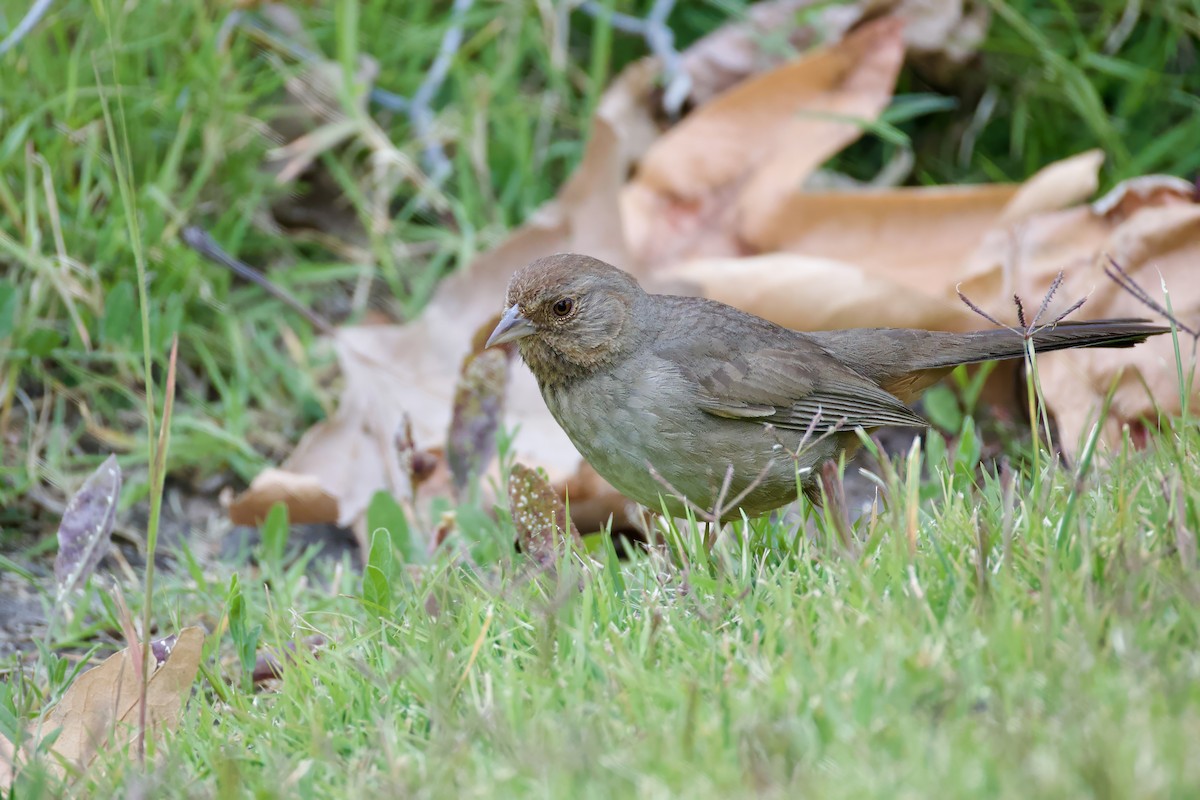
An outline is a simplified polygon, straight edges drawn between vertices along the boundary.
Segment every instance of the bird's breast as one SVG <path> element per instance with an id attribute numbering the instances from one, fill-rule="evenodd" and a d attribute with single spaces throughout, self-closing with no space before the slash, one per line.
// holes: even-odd
<path id="1" fill-rule="evenodd" d="M 659 494 L 669 494 L 661 478 L 686 495 L 705 496 L 710 482 L 705 425 L 712 422 L 695 404 L 695 389 L 672 363 L 648 359 L 637 369 L 619 369 L 562 386 L 543 386 L 543 395 L 548 407 L 581 454 L 597 472 L 623 494 L 650 508 L 659 508 Z M 662 477 L 655 479 L 650 467 Z"/>

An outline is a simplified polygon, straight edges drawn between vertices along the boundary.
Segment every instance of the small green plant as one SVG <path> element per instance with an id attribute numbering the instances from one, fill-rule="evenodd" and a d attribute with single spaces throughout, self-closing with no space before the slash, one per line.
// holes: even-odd
<path id="1" fill-rule="evenodd" d="M 238 575 L 235 573 L 231 578 L 225 601 L 226 612 L 231 640 L 241 668 L 241 687 L 244 692 L 253 692 L 253 675 L 257 657 L 257 650 L 261 640 L 262 624 L 252 624 L 249 607 Z"/>
<path id="2" fill-rule="evenodd" d="M 288 542 L 289 528 L 287 506 L 281 502 L 273 504 L 260 528 L 260 562 L 269 574 L 282 576 L 284 572 L 284 561 Z"/>
<path id="3" fill-rule="evenodd" d="M 362 586 L 362 597 L 365 604 L 380 614 L 390 616 L 393 610 L 393 591 L 392 582 L 394 571 L 395 549 L 390 532 L 385 528 L 373 530 L 367 562 L 363 569 Z"/>
<path id="4" fill-rule="evenodd" d="M 384 532 L 399 563 L 418 565 L 428 563 L 428 551 L 416 540 L 410 528 L 407 516 L 402 506 L 387 491 L 378 491 L 371 499 L 366 514 L 366 524 L 374 539 L 375 534 Z"/>

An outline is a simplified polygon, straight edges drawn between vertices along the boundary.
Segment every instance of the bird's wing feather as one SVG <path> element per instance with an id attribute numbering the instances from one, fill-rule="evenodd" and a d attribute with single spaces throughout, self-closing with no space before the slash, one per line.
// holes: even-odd
<path id="1" fill-rule="evenodd" d="M 655 345 L 656 351 L 690 379 L 695 389 L 697 406 L 709 415 L 792 430 L 821 432 L 892 425 L 925 427 L 927 423 L 900 400 L 867 376 L 861 374 L 811 336 L 700 298 L 654 296 L 674 323 L 664 327 Z"/>
<path id="2" fill-rule="evenodd" d="M 701 410 L 714 416 L 770 424 L 780 428 L 821 433 L 834 429 L 851 430 L 857 427 L 871 428 L 888 425 L 924 427 L 927 423 L 898 399 L 813 345 L 782 349 L 756 350 L 724 359 L 713 356 L 687 359 L 690 373 L 698 389 L 697 404 Z"/>

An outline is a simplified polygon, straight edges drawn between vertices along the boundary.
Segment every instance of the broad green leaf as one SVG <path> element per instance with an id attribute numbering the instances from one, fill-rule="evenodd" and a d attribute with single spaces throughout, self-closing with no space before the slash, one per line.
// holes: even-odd
<path id="1" fill-rule="evenodd" d="M 388 532 L 392 546 L 396 549 L 403 563 L 414 564 L 426 563 L 428 559 L 425 549 L 413 540 L 404 510 L 391 494 L 382 490 L 375 493 L 370 502 L 366 513 L 367 529 L 373 532 L 384 530 Z"/>
<path id="2" fill-rule="evenodd" d="M 386 529 L 380 528 L 373 531 L 367 565 L 364 570 L 362 596 L 364 601 L 369 605 L 389 610 L 392 608 L 392 595 L 391 578 L 393 566 L 392 550 L 393 546 L 390 535 Z"/>
<path id="3" fill-rule="evenodd" d="M 277 501 L 271 508 L 260 529 L 261 537 L 262 560 L 276 569 L 281 568 L 289 534 L 289 524 L 286 504 Z"/>

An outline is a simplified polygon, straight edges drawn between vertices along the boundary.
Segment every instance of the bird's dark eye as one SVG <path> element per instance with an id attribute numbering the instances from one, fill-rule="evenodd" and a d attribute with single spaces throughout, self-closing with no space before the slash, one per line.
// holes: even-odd
<path id="1" fill-rule="evenodd" d="M 574 306 L 574 300 L 568 297 L 560 299 L 554 304 L 553 309 L 554 314 L 559 317 L 565 317 L 570 314 Z"/>

